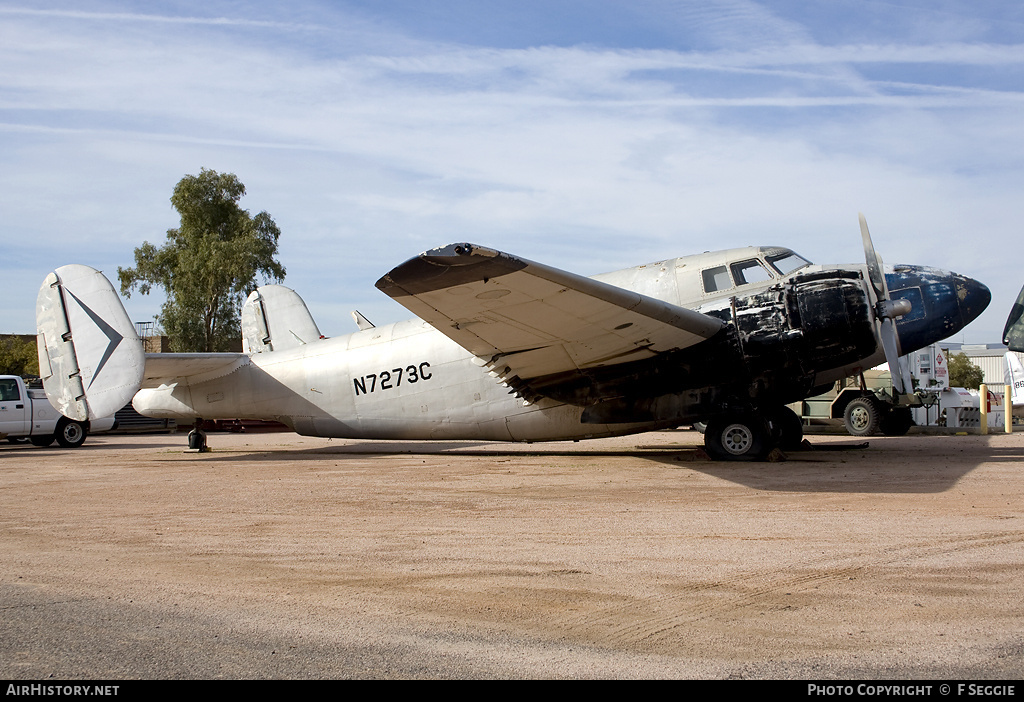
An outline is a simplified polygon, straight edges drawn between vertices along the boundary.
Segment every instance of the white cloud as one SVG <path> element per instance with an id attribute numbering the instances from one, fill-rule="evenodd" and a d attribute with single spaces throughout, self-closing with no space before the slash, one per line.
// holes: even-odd
<path id="1" fill-rule="evenodd" d="M 6 276 L 39 278 L 54 266 L 76 260 L 114 271 L 144 239 L 156 243 L 176 221 L 167 199 L 176 180 L 203 167 L 236 172 L 249 189 L 245 207 L 272 212 L 285 233 L 282 249 L 289 279 L 332 334 L 349 328 L 349 304 L 382 321 L 405 315 L 371 287 L 389 267 L 426 248 L 455 240 L 474 240 L 586 273 L 693 251 L 752 243 L 787 244 L 820 261 L 860 258 L 855 212 L 865 210 L 885 260 L 929 263 L 973 273 L 976 265 L 1005 289 L 1018 285 L 983 246 L 961 251 L 965 231 L 985 242 L 1017 236 L 1022 144 L 1019 121 L 1024 43 L 986 41 L 978 19 L 970 30 L 946 34 L 926 18 L 917 43 L 900 43 L 886 33 L 821 44 L 821 29 L 751 2 L 648 4 L 636 6 L 646 26 L 657 18 L 701 40 L 683 47 L 567 45 L 477 46 L 404 33 L 388 18 L 301 5 L 294 21 L 283 21 L 267 8 L 244 18 L 213 10 L 156 13 L 0 8 L 0 186 L 4 211 L 3 237 L 18 253 Z M 31 330 L 34 288 L 0 312 L 0 330 Z M 996 299 L 978 340 L 996 340 L 1006 302 Z M 135 296 L 129 304 L 145 303 L 152 315 L 159 303 Z"/>

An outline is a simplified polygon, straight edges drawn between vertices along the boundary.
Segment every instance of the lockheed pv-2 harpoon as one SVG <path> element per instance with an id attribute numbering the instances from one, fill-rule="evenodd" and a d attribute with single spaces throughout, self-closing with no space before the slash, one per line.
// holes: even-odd
<path id="1" fill-rule="evenodd" d="M 983 311 L 990 301 L 989 289 L 969 277 L 907 264 L 884 269 L 860 218 L 867 264 L 816 266 L 784 247 L 752 247 L 678 258 L 588 278 L 466 242 L 430 250 L 396 267 L 375 285 L 420 318 L 376 328 L 356 312 L 359 332 L 324 339 L 297 293 L 280 285 L 264 286 L 251 293 L 242 310 L 244 353 L 145 354 L 115 291 L 99 271 L 73 264 L 49 273 L 40 291 L 37 306 L 40 366 L 49 399 L 67 416 L 82 421 L 110 414 L 130 399 L 143 415 L 182 420 L 240 418 L 278 420 L 304 435 L 366 439 L 540 441 L 605 437 L 705 421 L 705 446 L 715 459 L 757 459 L 776 446 L 792 447 L 801 443 L 801 420 L 784 405 L 816 394 L 841 379 L 888 360 L 903 404 L 913 403 L 914 390 L 897 357 L 956 333 Z"/>

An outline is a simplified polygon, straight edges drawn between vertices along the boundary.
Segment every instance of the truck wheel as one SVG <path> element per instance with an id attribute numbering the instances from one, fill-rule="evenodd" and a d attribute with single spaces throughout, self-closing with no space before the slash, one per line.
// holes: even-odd
<path id="1" fill-rule="evenodd" d="M 803 439 L 803 426 L 801 418 L 791 409 L 785 405 L 771 409 L 767 414 L 774 436 L 779 447 L 784 451 L 794 451 L 801 447 Z"/>
<path id="2" fill-rule="evenodd" d="M 58 422 L 56 434 L 56 438 L 59 445 L 64 448 L 77 448 L 83 444 L 87 435 L 87 430 L 85 424 L 64 418 Z"/>
<path id="3" fill-rule="evenodd" d="M 766 423 L 759 414 L 743 414 L 716 418 L 709 421 L 705 433 L 705 447 L 710 457 L 715 460 L 733 460 L 750 461 L 763 459 L 771 447 L 770 435 Z"/>
<path id="4" fill-rule="evenodd" d="M 55 439 L 55 435 L 45 435 L 41 436 L 33 436 L 29 438 L 31 442 L 34 446 L 43 447 L 47 447 L 51 445 Z"/>
<path id="5" fill-rule="evenodd" d="M 854 436 L 869 436 L 874 434 L 878 431 L 880 420 L 880 412 L 877 402 L 871 397 L 860 397 L 853 400 L 847 405 L 844 415 L 844 422 L 847 432 Z"/>
<path id="6" fill-rule="evenodd" d="M 913 417 L 910 408 L 895 408 L 880 420 L 880 428 L 883 433 L 888 436 L 900 436 L 905 435 L 914 424 Z"/>

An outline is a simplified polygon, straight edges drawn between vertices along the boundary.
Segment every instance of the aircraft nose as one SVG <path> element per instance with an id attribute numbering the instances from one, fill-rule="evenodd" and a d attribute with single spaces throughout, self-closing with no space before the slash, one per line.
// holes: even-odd
<path id="1" fill-rule="evenodd" d="M 985 285 L 974 279 L 960 275 L 954 275 L 955 287 L 958 298 L 958 303 L 965 326 L 978 317 L 987 307 L 991 300 L 991 292 Z"/>
<path id="2" fill-rule="evenodd" d="M 896 267 L 893 275 L 887 275 L 887 281 L 891 296 L 895 299 L 903 298 L 911 303 L 911 313 L 897 319 L 896 325 L 902 352 L 906 353 L 950 337 L 957 333 L 982 313 L 991 301 L 991 294 L 988 288 L 976 280 L 962 275 L 929 267 L 902 265 Z"/>

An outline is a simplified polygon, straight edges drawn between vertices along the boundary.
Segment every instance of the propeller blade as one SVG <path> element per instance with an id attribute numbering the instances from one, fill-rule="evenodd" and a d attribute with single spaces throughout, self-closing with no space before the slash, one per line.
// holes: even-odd
<path id="1" fill-rule="evenodd" d="M 888 299 L 888 293 L 883 270 L 882 260 L 875 251 L 864 215 L 859 212 L 859 219 L 869 278 L 875 297 L 874 303 Z"/>
<path id="2" fill-rule="evenodd" d="M 908 367 L 901 361 L 898 335 L 896 331 L 895 322 L 896 317 L 908 314 L 911 310 L 910 302 L 904 299 L 890 300 L 881 257 L 875 252 L 864 214 L 859 212 L 859 219 L 871 291 L 873 295 L 872 305 L 875 313 L 879 334 L 892 379 L 894 391 L 902 395 L 913 392 L 913 381 Z"/>
<path id="3" fill-rule="evenodd" d="M 889 318 L 884 318 L 881 323 L 881 338 L 893 385 L 894 391 L 902 395 L 914 392 L 913 379 L 906 361 L 899 355 L 898 341 L 894 321 Z"/>
<path id="4" fill-rule="evenodd" d="M 887 362 L 888 362 L 894 390 L 903 395 L 906 391 L 906 387 L 899 362 L 899 356 L 896 344 L 894 325 L 891 319 L 886 318 L 881 321 L 880 335 Z"/>

